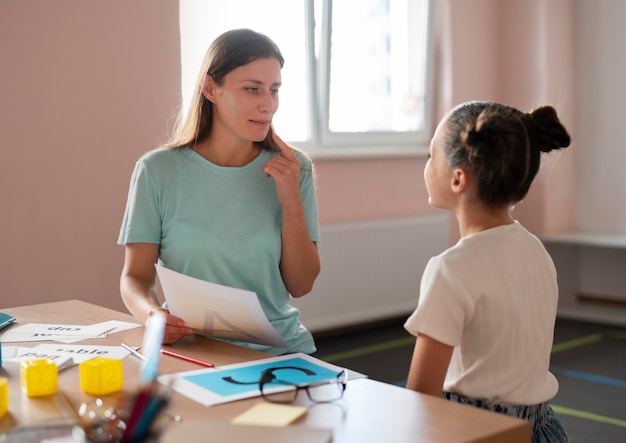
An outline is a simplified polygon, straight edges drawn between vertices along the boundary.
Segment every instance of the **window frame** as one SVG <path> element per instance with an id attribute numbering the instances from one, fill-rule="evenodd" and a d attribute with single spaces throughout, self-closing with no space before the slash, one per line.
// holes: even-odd
<path id="1" fill-rule="evenodd" d="M 310 111 L 309 140 L 295 142 L 303 149 L 316 157 L 381 157 L 415 155 L 423 155 L 428 153 L 430 139 L 432 135 L 433 107 L 433 97 L 429 91 L 433 91 L 433 45 L 433 14 L 434 4 L 433 0 L 425 0 L 427 9 L 426 25 L 425 74 L 424 120 L 423 127 L 417 131 L 397 132 L 387 131 L 347 133 L 329 131 L 330 62 L 331 46 L 332 0 L 322 0 L 321 35 L 319 61 L 315 55 L 315 32 L 314 27 L 315 19 L 314 12 L 315 0 L 306 0 L 305 20 L 308 56 L 309 87 Z"/>
<path id="2" fill-rule="evenodd" d="M 422 79 L 424 89 L 422 126 L 414 131 L 397 132 L 390 131 L 350 132 L 334 132 L 330 130 L 331 42 L 333 0 L 300 0 L 303 14 L 298 19 L 304 21 L 303 25 L 305 52 L 303 62 L 305 75 L 304 96 L 307 100 L 303 125 L 305 140 L 285 138 L 287 142 L 318 158 L 382 157 L 423 155 L 428 153 L 429 144 L 433 129 L 432 125 L 434 110 L 433 90 L 434 66 L 433 60 L 434 34 L 434 0 L 424 0 L 427 13 L 424 22 L 426 29 L 416 27 L 420 35 L 424 33 L 426 39 L 423 53 L 424 57 L 425 71 Z M 189 0 L 184 7 L 181 0 L 181 29 L 191 29 L 185 34 L 191 37 L 181 38 L 181 72 L 186 74 L 181 87 L 182 106 L 187 106 L 186 102 L 189 72 L 186 68 L 196 63 L 189 60 L 189 54 L 197 51 L 196 44 L 203 39 L 197 37 L 197 17 L 201 17 L 200 11 L 194 11 L 194 4 L 199 0 Z M 192 26 L 187 25 L 188 17 L 192 17 Z M 405 5 L 409 8 L 412 0 L 405 0 Z M 194 79 L 197 71 L 193 70 Z M 201 9 L 207 5 L 202 3 Z"/>

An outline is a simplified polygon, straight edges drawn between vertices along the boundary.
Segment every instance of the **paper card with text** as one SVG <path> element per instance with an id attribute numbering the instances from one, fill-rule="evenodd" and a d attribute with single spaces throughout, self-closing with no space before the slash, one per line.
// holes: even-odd
<path id="1" fill-rule="evenodd" d="M 73 358 L 75 364 L 98 357 L 104 357 L 121 360 L 131 353 L 120 346 L 79 345 L 57 344 L 41 344 L 34 347 L 16 347 L 17 350 L 12 357 L 5 359 L 5 361 L 22 362 L 20 361 L 28 360 L 48 358 L 54 361 L 63 361 L 69 357 Z"/>
<path id="2" fill-rule="evenodd" d="M 25 324 L 12 328 L 3 335 L 1 342 L 23 342 L 52 340 L 79 339 L 95 338 L 107 335 L 105 334 L 116 327 L 111 324 L 106 322 L 101 324 L 85 325 L 44 324 L 36 323 Z"/>

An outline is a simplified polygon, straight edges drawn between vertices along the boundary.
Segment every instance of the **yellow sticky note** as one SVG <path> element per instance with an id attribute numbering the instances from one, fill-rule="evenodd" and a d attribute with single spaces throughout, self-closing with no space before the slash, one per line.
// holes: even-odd
<path id="1" fill-rule="evenodd" d="M 286 426 L 303 416 L 307 413 L 307 408 L 299 406 L 277 404 L 262 402 L 264 403 L 258 403 L 246 411 L 232 419 L 231 423 L 241 425 L 281 426 Z"/>

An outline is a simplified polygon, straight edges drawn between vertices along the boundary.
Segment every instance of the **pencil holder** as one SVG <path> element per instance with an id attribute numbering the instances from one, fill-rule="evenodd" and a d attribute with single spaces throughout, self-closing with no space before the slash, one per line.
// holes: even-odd
<path id="1" fill-rule="evenodd" d="M 35 397 L 51 395 L 57 392 L 58 384 L 58 372 L 57 365 L 50 359 L 39 359 L 22 361 L 20 365 L 21 385 L 22 390 L 28 397 Z"/>
<path id="2" fill-rule="evenodd" d="M 8 403 L 9 399 L 8 390 L 8 379 L 5 377 L 0 377 L 0 418 L 2 418 L 6 413 L 8 409 Z"/>
<path id="3" fill-rule="evenodd" d="M 92 395 L 104 395 L 116 392 L 122 389 L 123 385 L 123 361 L 104 357 L 97 357 L 80 363 L 79 367 L 80 385 L 83 392 Z"/>

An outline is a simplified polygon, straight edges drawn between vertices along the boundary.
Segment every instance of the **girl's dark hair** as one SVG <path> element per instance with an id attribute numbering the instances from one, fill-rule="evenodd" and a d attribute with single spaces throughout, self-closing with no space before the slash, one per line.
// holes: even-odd
<path id="1" fill-rule="evenodd" d="M 269 58 L 278 60 L 282 69 L 285 62 L 279 47 L 267 36 L 249 29 L 235 29 L 223 33 L 212 42 L 205 55 L 196 84 L 189 109 L 186 115 L 180 112 L 176 127 L 170 139 L 164 146 L 173 148 L 193 145 L 202 140 L 210 133 L 213 113 L 212 103 L 205 98 L 202 91 L 206 75 L 210 75 L 216 84 L 222 85 L 226 75 L 235 69 L 258 59 Z M 272 138 L 273 129 L 270 129 L 265 139 L 258 144 L 263 148 L 274 151 L 279 150 Z"/>
<path id="2" fill-rule="evenodd" d="M 526 113 L 505 105 L 490 102 L 474 101 L 462 104 L 454 108 L 447 117 L 447 128 L 443 141 L 445 153 L 451 167 L 460 167 L 466 169 L 475 177 L 477 184 L 477 193 L 480 200 L 490 207 L 498 207 L 519 202 L 526 196 L 531 184 L 539 169 L 541 153 L 569 146 L 571 137 L 560 121 L 554 108 L 550 106 L 543 106 Z"/>

